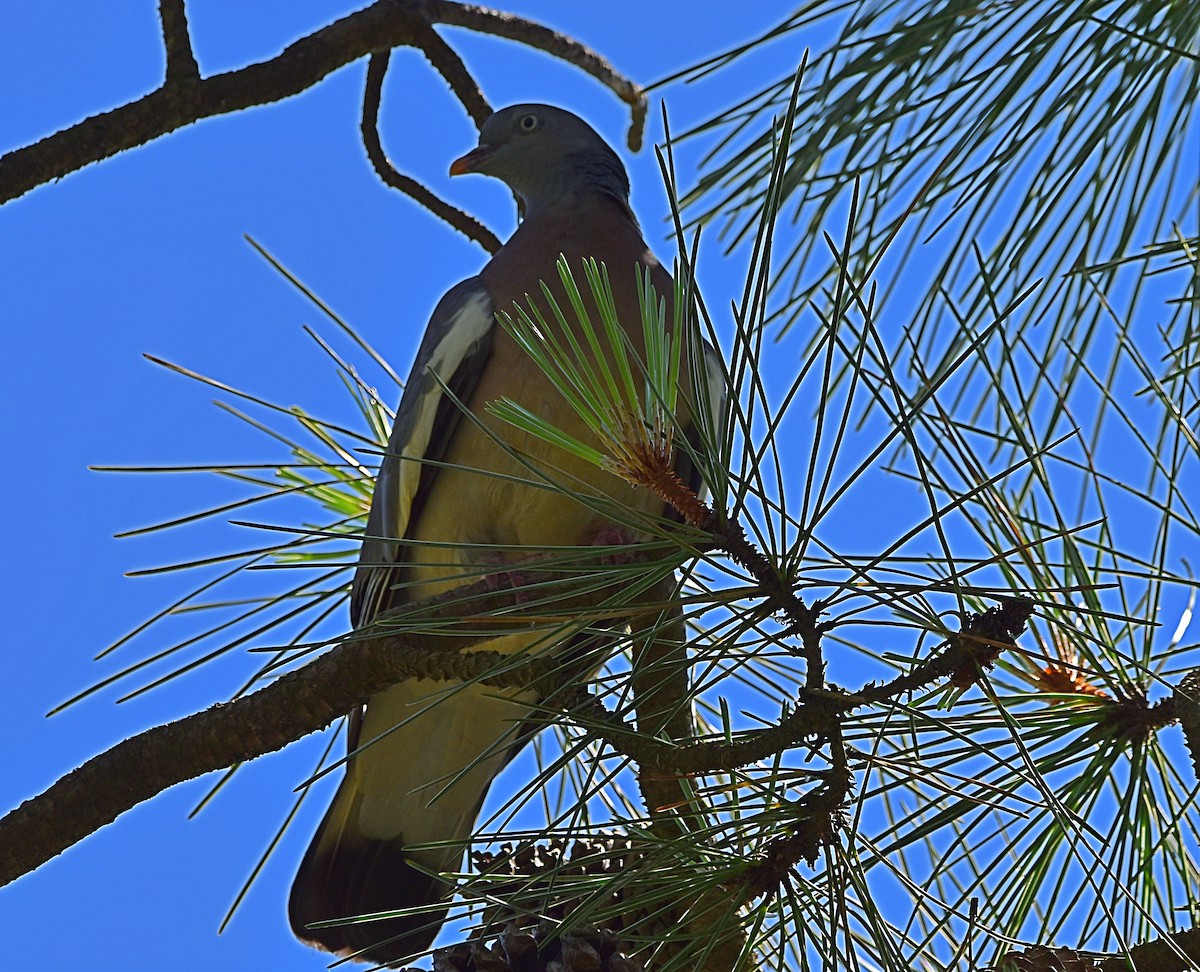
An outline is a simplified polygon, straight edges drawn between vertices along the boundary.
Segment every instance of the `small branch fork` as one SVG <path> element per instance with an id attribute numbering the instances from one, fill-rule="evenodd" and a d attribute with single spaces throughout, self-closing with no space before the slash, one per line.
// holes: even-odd
<path id="1" fill-rule="evenodd" d="M 210 77 L 201 76 L 189 34 L 184 0 L 158 0 L 166 63 L 163 85 L 143 98 L 88 118 L 43 139 L 0 156 L 0 205 L 93 163 L 148 142 L 204 118 L 278 101 L 302 92 L 344 66 L 367 56 L 383 56 L 368 73 L 365 102 L 374 98 L 374 108 L 364 103 L 363 130 L 374 132 L 375 149 L 367 144 L 373 165 L 389 184 L 401 189 L 487 249 L 499 244 L 488 230 L 421 188 L 425 195 L 414 192 L 415 181 L 399 175 L 383 155 L 376 130 L 379 94 L 388 54 L 394 47 L 407 46 L 420 50 L 449 85 L 451 91 L 479 126 L 491 111 L 476 81 L 451 47 L 433 29 L 437 23 L 498 36 L 544 51 L 596 77 L 632 109 L 628 143 L 635 151 L 641 144 L 646 108 L 644 91 L 591 49 L 540 24 L 486 7 L 446 0 L 380 0 L 293 42 L 274 58 Z"/>

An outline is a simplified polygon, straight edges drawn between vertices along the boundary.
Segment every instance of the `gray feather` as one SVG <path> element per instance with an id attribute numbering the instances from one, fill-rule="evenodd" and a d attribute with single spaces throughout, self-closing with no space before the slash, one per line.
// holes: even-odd
<path id="1" fill-rule="evenodd" d="M 424 462 L 441 460 L 462 415 L 455 401 L 444 393 L 443 382 L 461 402 L 469 398 L 490 354 L 495 323 L 492 301 L 478 277 L 470 278 L 453 287 L 440 301 L 434 311 L 408 378 L 378 475 L 358 567 L 353 581 L 350 613 L 353 626 L 361 627 L 392 605 L 394 585 L 399 582 L 404 553 L 403 541 L 438 468 Z"/>

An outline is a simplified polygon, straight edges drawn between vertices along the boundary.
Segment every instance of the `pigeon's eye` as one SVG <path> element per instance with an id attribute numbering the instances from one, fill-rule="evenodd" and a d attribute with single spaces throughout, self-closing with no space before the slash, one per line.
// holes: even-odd
<path id="1" fill-rule="evenodd" d="M 538 116 L 534 114 L 526 114 L 521 117 L 517 123 L 518 128 L 523 132 L 528 133 L 533 131 L 538 128 L 540 124 L 540 120 Z"/>

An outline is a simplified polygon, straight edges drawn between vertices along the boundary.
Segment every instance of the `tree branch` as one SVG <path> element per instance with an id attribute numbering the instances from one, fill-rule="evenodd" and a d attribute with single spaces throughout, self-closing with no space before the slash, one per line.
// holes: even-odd
<path id="1" fill-rule="evenodd" d="M 300 669 L 290 672 L 257 692 L 139 734 L 98 755 L 0 819 L 0 887 L 33 870 L 131 808 L 175 784 L 277 750 L 311 732 L 319 730 L 395 682 L 408 678 L 478 679 L 492 686 L 528 686 L 551 676 L 561 667 L 551 658 L 520 659 L 494 652 L 462 652 L 497 635 L 497 625 L 508 633 L 518 626 L 511 617 L 491 618 L 486 615 L 523 606 L 521 628 L 560 626 L 562 613 L 578 616 L 623 588 L 620 582 L 581 591 L 578 569 L 566 571 L 539 570 L 538 584 L 555 584 L 563 593 L 546 606 L 550 619 L 531 611 L 524 592 L 496 591 L 485 579 L 404 608 L 404 621 L 420 618 L 424 630 L 387 632 L 397 624 L 397 611 L 383 616 L 377 624 Z M 604 615 L 626 616 L 636 608 L 623 604 L 601 609 Z M 445 627 L 446 621 L 463 619 L 469 612 L 470 631 L 462 624 Z M 446 630 L 430 634 L 427 622 L 435 622 Z"/>
<path id="2" fill-rule="evenodd" d="M 28 146 L 0 157 L 0 203 L 19 197 L 32 188 L 130 148 L 140 145 L 201 119 L 287 98 L 313 85 L 338 68 L 369 53 L 408 43 L 415 37 L 416 21 L 410 5 L 383 0 L 341 19 L 291 44 L 276 58 L 184 85 L 170 79 L 160 88 L 141 99 L 97 115 Z"/>
<path id="3" fill-rule="evenodd" d="M 378 118 L 382 87 L 390 57 L 390 50 L 370 55 L 364 91 L 362 118 L 360 128 L 367 156 L 376 172 L 386 184 L 404 193 L 490 252 L 495 253 L 501 246 L 499 239 L 480 222 L 442 199 L 418 181 L 397 171 L 383 150 L 378 129 Z"/>
<path id="4" fill-rule="evenodd" d="M 194 83 L 200 79 L 199 67 L 193 51 L 189 34 L 184 0 L 159 0 L 159 11 L 163 34 L 166 58 L 165 83 L 169 85 L 181 85 Z"/>
<path id="5" fill-rule="evenodd" d="M 1013 598 L 978 615 L 968 615 L 961 631 L 953 635 L 941 650 L 911 672 L 879 685 L 869 684 L 857 692 L 807 691 L 805 699 L 770 728 L 750 730 L 734 735 L 731 740 L 699 741 L 677 746 L 638 734 L 617 714 L 606 709 L 601 702 L 586 692 L 577 692 L 570 705 L 572 719 L 596 730 L 611 748 L 642 765 L 650 765 L 667 772 L 689 775 L 728 771 L 775 755 L 817 735 L 832 735 L 838 731 L 840 715 L 867 704 L 885 704 L 897 697 L 929 686 L 942 679 L 978 678 L 979 671 L 993 663 L 1002 650 L 1015 648 L 1015 640 L 1032 614 L 1032 602 Z"/>
<path id="6" fill-rule="evenodd" d="M 774 726 L 737 733 L 730 742 L 723 739 L 675 745 L 642 735 L 617 714 L 609 711 L 598 699 L 585 691 L 579 689 L 569 701 L 569 709 L 573 720 L 597 733 L 612 749 L 644 767 L 649 766 L 664 772 L 683 775 L 698 775 L 735 769 L 795 747 L 803 740 L 829 729 L 828 713 L 806 705 L 795 707 Z M 854 707 L 854 702 L 848 700 L 846 708 Z"/>
<path id="7" fill-rule="evenodd" d="M 643 139 L 647 102 L 643 88 L 622 75 L 604 58 L 578 41 L 542 25 L 511 14 L 484 7 L 447 0 L 431 0 L 432 19 L 443 24 L 460 27 L 509 39 L 538 49 L 576 66 L 601 81 L 631 108 L 631 121 L 627 136 L 627 145 L 632 152 L 640 150 Z"/>
<path id="8" fill-rule="evenodd" d="M 581 584 L 580 563 L 565 571 L 536 567 L 539 601 L 529 603 L 529 588 L 496 590 L 492 577 L 382 615 L 371 628 L 351 636 L 333 650 L 253 694 L 145 732 L 92 759 L 0 820 L 0 886 L 34 869 L 124 812 L 172 785 L 272 751 L 321 728 L 389 686 L 404 679 L 479 680 L 495 686 L 529 686 L 556 676 L 561 683 L 564 670 L 553 658 L 520 658 L 492 652 L 462 652 L 503 632 L 561 625 L 568 620 L 630 619 L 645 614 L 646 606 L 628 603 L 628 574 L 620 573 L 607 584 Z M 543 694 L 578 724 L 595 728 L 612 748 L 649 767 L 685 775 L 734 768 L 797 745 L 804 738 L 836 732 L 838 717 L 852 708 L 891 697 L 943 677 L 976 676 L 1023 628 L 1033 605 L 1019 599 L 965 619 L 962 631 L 951 637 L 945 649 L 909 675 L 855 694 L 827 692 L 793 710 L 774 727 L 745 733 L 730 741 L 706 741 L 677 745 L 654 738 L 656 731 L 677 720 L 676 694 L 639 691 L 639 716 L 652 724 L 637 733 L 586 690 L 558 685 Z"/>
<path id="9" fill-rule="evenodd" d="M 430 28 L 421 49 L 429 62 L 448 84 L 454 94 L 471 116 L 477 129 L 481 129 L 484 123 L 493 111 L 478 85 L 457 53 L 436 31 Z"/>
<path id="10" fill-rule="evenodd" d="M 510 39 L 553 54 L 597 77 L 632 107 L 633 119 L 629 137 L 631 148 L 639 147 L 646 102 L 640 88 L 591 50 L 541 25 L 485 8 L 442 0 L 379 0 L 292 43 L 274 58 L 207 78 L 200 78 L 188 34 L 183 0 L 160 0 L 160 13 L 167 56 L 166 80 L 159 89 L 135 101 L 86 119 L 37 142 L 0 156 L 0 204 L 84 167 L 208 117 L 282 100 L 313 86 L 334 71 L 358 59 L 399 46 L 430 47 L 429 57 L 460 98 L 465 90 L 441 39 L 431 40 L 431 24 L 442 22 Z M 476 118 L 481 105 L 468 93 L 467 110 Z"/>

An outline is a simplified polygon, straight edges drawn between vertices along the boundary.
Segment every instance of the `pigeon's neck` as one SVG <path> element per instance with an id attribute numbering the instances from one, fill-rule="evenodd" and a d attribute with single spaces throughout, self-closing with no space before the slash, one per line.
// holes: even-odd
<path id="1" fill-rule="evenodd" d="M 640 262 L 653 261 L 627 203 L 607 195 L 594 193 L 580 199 L 576 207 L 555 207 L 530 212 L 507 243 L 495 254 L 480 274 L 498 306 L 505 306 L 522 297 L 524 292 L 508 295 L 504 289 L 514 280 L 521 281 L 520 286 L 528 288 L 530 276 L 550 282 L 557 278 L 555 265 L 560 256 L 565 256 L 576 271 L 581 258 L 593 258 L 612 267 L 625 262 L 633 253 Z"/>
<path id="2" fill-rule="evenodd" d="M 561 167 L 550 178 L 542 177 L 535 188 L 519 193 L 523 208 L 523 219 L 580 215 L 582 211 L 599 203 L 615 204 L 636 226 L 636 221 L 629 204 L 629 182 L 623 166 L 617 156 L 595 153 L 583 153 L 568 158 L 568 164 Z"/>

